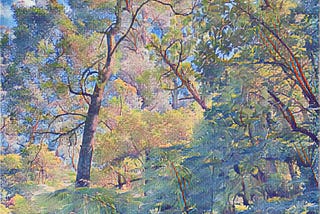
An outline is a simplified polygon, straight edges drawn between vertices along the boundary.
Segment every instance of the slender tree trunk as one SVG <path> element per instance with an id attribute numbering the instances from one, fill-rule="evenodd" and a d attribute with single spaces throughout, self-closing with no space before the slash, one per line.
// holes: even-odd
<path id="1" fill-rule="evenodd" d="M 172 98 L 172 105 L 171 105 L 173 109 L 178 109 L 178 87 L 177 89 L 178 85 L 177 81 L 176 79 L 172 80 L 174 81 L 174 87 L 175 89 L 171 92 Z"/>
<path id="2" fill-rule="evenodd" d="M 242 174 L 241 176 L 241 184 L 243 193 L 242 197 L 243 199 L 243 203 L 246 207 L 247 206 L 249 205 L 249 201 L 247 197 L 247 193 L 245 184 L 244 180 L 244 176 Z"/>
<path id="3" fill-rule="evenodd" d="M 146 149 L 145 152 L 145 159 L 144 174 L 146 174 L 146 172 L 148 169 L 146 166 L 148 161 L 149 163 L 150 159 L 150 149 Z M 147 179 L 145 179 L 144 182 L 144 186 L 146 186 L 148 184 L 149 180 Z M 147 195 L 147 191 L 145 188 L 143 195 L 146 197 Z"/>
<path id="4" fill-rule="evenodd" d="M 265 168 L 267 173 L 267 178 L 266 183 L 268 183 L 270 179 L 270 175 L 274 174 L 278 172 L 275 160 L 271 158 L 267 158 L 269 159 L 266 159 L 266 164 Z M 279 189 L 275 189 L 271 184 L 266 184 L 265 190 L 267 194 L 267 198 L 270 198 L 274 197 L 279 196 L 278 191 L 279 193 Z"/>

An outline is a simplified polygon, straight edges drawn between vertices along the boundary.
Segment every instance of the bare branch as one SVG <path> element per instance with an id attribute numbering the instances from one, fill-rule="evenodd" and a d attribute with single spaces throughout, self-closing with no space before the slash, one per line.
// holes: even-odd
<path id="1" fill-rule="evenodd" d="M 193 5 L 190 11 L 186 13 L 182 13 L 178 12 L 174 9 L 173 5 L 169 3 L 163 2 L 159 0 L 147 0 L 140 5 L 132 16 L 131 22 L 127 30 L 123 35 L 118 41 L 110 52 L 108 52 L 108 55 L 112 56 L 119 45 L 127 36 L 132 28 L 137 16 L 139 12 L 144 6 L 150 2 L 155 2 L 160 4 L 166 6 L 170 7 L 171 11 L 176 15 L 183 16 L 187 16 L 193 13 L 196 4 L 193 4 Z"/>
<path id="2" fill-rule="evenodd" d="M 111 133 L 113 130 L 113 128 L 106 122 L 108 121 L 100 121 L 100 123 L 104 124 L 110 131 Z"/>
<path id="3" fill-rule="evenodd" d="M 181 101 L 182 100 L 187 100 L 194 99 L 194 97 L 184 97 L 177 99 Z"/>
<path id="4" fill-rule="evenodd" d="M 83 96 L 83 98 L 88 105 L 90 104 L 90 103 L 86 96 L 83 95 L 86 94 L 90 94 L 88 93 L 87 93 L 86 82 L 89 77 L 90 76 L 94 74 L 98 74 L 99 73 L 95 71 L 91 71 L 89 72 L 88 72 L 83 73 L 82 77 L 79 83 L 80 85 L 81 92 Z M 84 80 L 83 77 L 85 73 L 86 73 Z M 83 81 L 84 85 L 82 83 Z"/>
<path id="5" fill-rule="evenodd" d="M 73 116 L 77 116 L 86 117 L 86 115 L 80 113 L 70 112 L 66 112 L 68 113 L 60 114 L 55 116 L 54 119 L 55 120 L 60 117 L 72 115 Z"/>
<path id="6" fill-rule="evenodd" d="M 80 96 L 87 96 L 91 97 L 91 94 L 85 93 L 80 92 L 82 91 L 78 92 L 76 91 L 72 89 L 72 88 L 69 76 L 68 77 L 68 85 L 67 85 L 69 89 L 70 93 Z"/>
<path id="7" fill-rule="evenodd" d="M 101 32 L 97 32 L 103 34 L 103 36 L 100 42 L 99 47 L 99 49 L 102 45 L 103 41 L 105 37 L 110 31 L 113 27 L 114 27 L 115 23 L 113 23 L 109 26 L 108 27 L 105 31 Z"/>
<path id="8" fill-rule="evenodd" d="M 76 133 L 72 133 L 69 137 L 68 140 L 69 140 L 69 144 L 68 151 L 70 160 L 71 158 L 71 163 L 74 170 L 77 171 L 77 169 L 76 165 L 74 161 L 75 146 L 77 143 L 77 135 Z M 74 137 L 75 139 L 74 138 L 75 143 L 72 143 L 72 139 L 70 138 Z M 72 146 L 72 153 L 70 150 Z"/>
<path id="9" fill-rule="evenodd" d="M 139 12 L 143 7 L 143 6 L 147 4 L 151 1 L 153 0 L 148 0 L 144 2 L 140 5 L 132 16 L 130 25 L 129 26 L 125 33 L 120 38 L 112 49 L 108 50 L 108 56 L 110 56 L 111 57 L 114 53 L 119 45 L 122 41 L 123 40 L 126 38 L 132 28 L 134 23 L 135 23 L 136 18 Z M 111 34 L 110 33 L 108 34 L 107 35 L 107 36 Z M 111 32 L 113 29 L 112 27 L 112 29 Z"/>
<path id="10" fill-rule="evenodd" d="M 63 132 L 48 131 L 44 131 L 34 132 L 37 134 L 44 134 L 59 135 L 52 141 L 55 141 L 62 137 L 70 134 L 73 133 L 86 123 L 84 122 L 79 123 L 78 125 L 71 129 L 67 131 Z"/>
<path id="11" fill-rule="evenodd" d="M 182 45 L 182 41 L 178 39 L 174 39 L 176 40 L 171 41 L 168 47 L 163 52 L 161 47 L 158 47 L 151 41 L 152 46 L 156 48 L 158 50 L 159 54 L 167 65 L 173 70 L 175 75 L 181 80 L 182 84 L 186 87 L 189 92 L 194 98 L 197 103 L 205 110 L 209 109 L 206 104 L 205 101 L 200 96 L 196 88 L 186 76 L 185 78 L 185 73 L 182 68 L 180 70 L 179 68 L 182 61 L 182 49 L 183 51 Z M 179 41 L 180 46 L 179 59 L 178 65 L 171 62 L 168 58 L 168 57 L 167 53 L 172 46 Z"/>

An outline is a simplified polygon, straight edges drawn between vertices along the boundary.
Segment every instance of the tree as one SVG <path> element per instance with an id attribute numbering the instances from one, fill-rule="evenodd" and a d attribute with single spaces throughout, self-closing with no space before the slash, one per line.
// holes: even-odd
<path id="1" fill-rule="evenodd" d="M 239 10 L 245 13 L 249 16 L 250 20 L 254 21 L 260 28 L 260 36 L 263 43 L 269 51 L 275 64 L 282 65 L 285 70 L 285 72 L 289 70 L 293 74 L 288 74 L 301 90 L 303 95 L 309 106 L 308 108 L 318 114 L 319 103 L 306 77 L 306 73 L 298 59 L 298 57 L 302 58 L 301 51 L 299 51 L 295 55 L 293 48 L 298 46 L 294 46 L 291 49 L 288 44 L 284 39 L 289 39 L 291 38 L 282 38 L 285 36 L 280 36 L 281 31 L 283 29 L 276 25 L 274 20 L 268 20 L 268 15 L 266 21 L 262 19 L 256 17 L 250 10 L 245 10 L 240 4 L 236 4 Z M 294 132 L 299 132 L 308 136 L 319 146 L 319 140 L 315 134 L 304 128 L 298 126 L 292 112 L 289 108 L 284 109 L 284 103 L 269 89 L 269 93 L 278 104 L 278 108 L 282 113 Z M 279 5 L 275 4 L 272 8 L 274 8 L 274 13 L 281 10 L 286 6 L 281 4 Z M 282 17 L 284 12 L 279 12 L 276 15 L 278 23 Z M 273 23 L 273 27 L 266 23 Z M 271 7 L 270 5 L 266 7 Z"/>
<path id="2" fill-rule="evenodd" d="M 2 111 L 5 115 L 1 129 L 5 141 L 0 167 L 7 172 L 1 174 L 1 179 L 8 187 L 17 180 L 28 180 L 32 183 L 50 183 L 60 178 L 55 169 L 63 170 L 59 163 L 68 163 L 77 173 L 75 186 L 61 190 L 49 195 L 53 205 L 45 206 L 37 198 L 33 198 L 45 212 L 130 212 L 205 213 L 209 212 L 232 213 L 268 212 L 273 209 L 282 212 L 314 212 L 318 207 L 318 188 L 319 138 L 317 134 L 319 122 L 318 77 L 318 7 L 309 1 L 210 1 L 150 0 L 126 1 L 122 0 L 104 1 L 79 1 L 69 0 L 66 8 L 55 1 L 32 7 L 13 6 L 17 25 L 12 33 L 3 31 L 1 37 L 2 78 L 1 83 L 4 103 Z M 16 197 L 22 203 L 15 208 L 20 212 L 29 199 L 26 193 Z M 10 200 L 1 200 L 4 205 L 11 204 Z"/>
<path id="3" fill-rule="evenodd" d="M 209 127 L 201 127 L 201 135 L 196 137 L 200 142 L 193 150 L 199 151 L 199 156 L 192 157 L 186 163 L 190 168 L 195 167 L 194 173 L 199 174 L 194 181 L 195 190 L 190 193 L 192 198 L 202 212 L 206 210 L 218 210 L 218 212 L 235 212 L 239 204 L 259 209 L 258 202 L 275 197 L 291 197 L 301 191 L 296 184 L 306 184 L 308 194 L 313 194 L 314 189 L 317 184 L 316 171 L 318 161 L 316 149 L 318 142 L 314 129 L 317 125 L 316 118 L 316 109 L 305 107 L 317 103 L 309 91 L 316 92 L 316 86 L 311 90 L 307 89 L 313 81 L 309 77 L 309 82 L 301 76 L 312 77 L 314 68 L 305 66 L 305 72 L 298 68 L 301 59 L 309 62 L 300 42 L 307 37 L 293 21 L 288 15 L 297 5 L 286 2 L 280 10 L 275 8 L 281 6 L 274 2 L 268 1 L 273 10 L 267 10 L 254 2 L 229 2 L 225 3 L 204 1 L 195 16 L 199 34 L 203 40 L 198 42 L 196 56 L 193 62 L 201 75 L 198 79 L 206 91 L 213 96 L 212 108 L 206 112 Z M 271 30 L 277 28 L 276 32 L 282 32 L 281 37 L 277 38 L 271 35 L 274 40 L 267 39 L 258 33 L 261 29 L 268 31 L 268 23 Z M 287 27 L 286 31 L 296 29 L 294 36 L 286 34 L 281 29 Z M 285 173 L 290 174 L 292 184 L 285 179 Z M 201 185 L 217 187 L 205 192 L 208 188 L 203 189 Z M 309 196 L 302 199 L 304 201 L 314 201 Z M 254 183 L 258 183 L 259 189 L 252 188 Z M 205 197 L 201 194 L 212 194 L 212 197 Z M 264 204 L 263 211 L 270 205 Z M 197 198 L 207 198 L 198 202 Z M 278 18 L 282 21 L 271 21 Z M 279 39 L 285 43 L 280 45 Z M 295 63 L 297 56 L 301 58 Z M 249 13 L 257 19 L 252 19 Z M 271 49 L 261 49 L 267 46 Z M 300 176 L 295 169 L 299 169 Z M 286 63 L 290 66 L 281 66 Z"/>
<path id="4" fill-rule="evenodd" d="M 308 72 L 315 71 L 307 54 L 304 54 L 303 42 L 312 38 L 301 31 L 303 21 L 290 12 L 298 6 L 295 2 L 278 3 L 269 1 L 271 8 L 266 9 L 266 2 L 260 4 L 252 2 L 245 3 L 239 2 L 220 4 L 220 2 L 215 2 L 205 3 L 201 9 L 202 13 L 197 18 L 200 22 L 200 31 L 204 35 L 203 42 L 199 42 L 199 55 L 196 62 L 200 69 L 204 70 L 202 81 L 206 81 L 203 85 L 211 86 L 209 88 L 215 87 L 214 83 L 222 79 L 227 80 L 229 77 L 226 67 L 237 69 L 240 65 L 252 69 L 257 69 L 261 74 L 260 80 L 256 80 L 255 86 L 261 89 L 250 92 L 266 99 L 271 99 L 269 102 L 289 125 L 285 130 L 288 135 L 295 136 L 305 135 L 310 138 L 312 142 L 304 145 L 302 150 L 307 150 L 314 151 L 318 144 L 318 140 L 315 129 L 317 125 L 316 119 L 318 114 L 317 109 L 309 106 L 317 106 L 318 101 L 315 95 L 316 87 L 311 88 L 310 82 L 315 83 L 309 77 L 314 75 Z M 298 159 L 306 159 L 305 155 L 299 155 L 300 150 L 300 146 L 296 145 Z M 309 15 L 301 13 L 301 7 L 298 7 L 300 17 L 309 17 Z M 313 157 L 312 160 L 316 162 L 315 155 L 311 152 Z M 291 35 L 286 33 L 290 30 L 294 31 Z M 306 61 L 303 69 L 301 61 Z M 314 171 L 312 165 L 310 161 L 310 165 L 311 171 Z M 262 86 L 258 86 L 261 80 Z M 318 183 L 313 179 L 312 183 Z M 288 127 L 292 130 L 289 132 Z M 227 13 L 224 17 L 223 13 Z M 250 87 L 249 83 L 246 87 Z M 260 49 L 264 47 L 267 49 Z"/>
<path id="5" fill-rule="evenodd" d="M 90 97 L 90 102 L 86 120 L 83 133 L 83 138 L 80 152 L 79 156 L 76 186 L 81 187 L 89 185 L 90 175 L 90 171 L 92 159 L 93 146 L 94 142 L 94 136 L 96 129 L 98 125 L 98 117 L 100 109 L 105 87 L 111 75 L 112 71 L 112 62 L 115 52 L 120 44 L 127 36 L 132 28 L 138 14 L 142 7 L 152 1 L 146 1 L 140 4 L 137 8 L 132 14 L 132 16 L 129 20 L 129 25 L 124 34 L 120 35 L 119 41 L 113 42 L 115 35 L 118 35 L 121 26 L 122 6 L 122 1 L 118 0 L 117 3 L 115 15 L 116 19 L 114 23 L 109 26 L 104 33 L 106 36 L 107 48 L 106 61 L 104 65 L 98 68 L 98 79 L 93 91 L 92 95 Z M 168 5 L 172 7 L 170 4 L 164 3 L 160 1 L 154 1 L 161 4 Z"/>
<path id="6" fill-rule="evenodd" d="M 157 64 L 163 67 L 164 72 L 160 74 L 159 79 L 164 89 L 170 91 L 172 96 L 171 100 L 172 106 L 175 109 L 180 106 L 177 102 L 190 99 L 196 101 L 201 106 L 203 110 L 208 110 L 209 108 L 206 103 L 206 97 L 200 93 L 195 77 L 198 75 L 193 68 L 191 62 L 193 55 L 193 49 L 196 43 L 194 35 L 192 23 L 190 22 L 192 13 L 195 11 L 193 10 L 184 13 L 174 12 L 174 15 L 170 17 L 167 21 L 160 24 L 154 28 L 154 32 L 149 39 L 148 47 L 152 50 L 151 55 L 152 57 L 156 56 Z"/>
<path id="7" fill-rule="evenodd" d="M 19 22 L 15 33 L 17 37 L 15 44 L 18 48 L 22 47 L 23 52 L 16 51 L 16 65 L 26 63 L 21 69 L 33 71 L 37 75 L 37 81 L 51 81 L 41 83 L 40 87 L 29 79 L 25 79 L 21 75 L 22 85 L 28 81 L 42 94 L 41 86 L 54 91 L 54 98 L 43 92 L 42 96 L 51 101 L 55 100 L 56 104 L 51 110 L 43 106 L 41 113 L 37 112 L 37 116 L 28 116 L 34 118 L 33 133 L 51 136 L 56 136 L 55 141 L 64 137 L 70 137 L 78 135 L 77 131 L 83 126 L 82 139 L 77 170 L 77 177 L 76 186 L 89 186 L 91 164 L 95 133 L 99 123 L 98 118 L 108 81 L 117 70 L 116 66 L 118 50 L 122 43 L 133 30 L 140 10 L 147 4 L 153 2 L 166 6 L 174 11 L 174 7 L 168 3 L 150 0 L 129 5 L 123 11 L 124 1 L 116 0 L 114 10 L 109 4 L 82 2 L 70 2 L 70 6 L 73 12 L 69 15 L 65 14 L 63 7 L 56 2 L 52 2 L 43 8 L 34 7 L 28 8 L 17 7 L 16 12 L 16 18 Z M 57 124 L 65 118 L 70 118 L 78 124 L 72 128 L 62 128 Z M 78 109 L 70 103 L 67 109 L 61 107 L 61 103 L 70 102 L 74 97 L 81 105 Z M 49 17 L 51 14 L 54 18 L 47 25 L 43 26 L 45 22 L 39 16 Z M 30 40 L 30 47 L 24 48 L 25 43 L 19 43 L 23 36 Z M 45 30 L 53 32 L 48 38 Z M 99 16 L 102 12 L 106 12 L 106 16 Z M 58 72 L 60 76 L 54 76 Z M 18 68 L 15 65 L 12 69 Z M 25 94 L 32 94 L 30 91 Z"/>
<path id="8" fill-rule="evenodd" d="M 240 4 L 236 6 L 239 10 L 248 16 L 250 20 L 256 24 L 259 30 L 259 35 L 263 44 L 269 53 L 270 62 L 277 65 L 281 68 L 283 73 L 287 76 L 289 84 L 286 88 L 281 87 L 282 92 L 277 91 L 276 87 L 268 87 L 268 92 L 270 96 L 274 100 L 273 104 L 282 115 L 294 133 L 299 133 L 310 138 L 313 143 L 305 145 L 299 148 L 296 144 L 297 155 L 304 165 L 310 168 L 312 172 L 310 187 L 314 185 L 318 186 L 318 181 L 315 175 L 315 165 L 316 159 L 312 151 L 309 158 L 310 153 L 307 155 L 302 155 L 307 149 L 313 151 L 315 150 L 315 147 L 319 147 L 319 141 L 314 127 L 316 127 L 319 113 L 319 102 L 316 96 L 317 86 L 312 88 L 310 83 L 314 84 L 312 80 L 306 78 L 312 76 L 309 72 L 315 70 L 314 64 L 302 46 L 304 41 L 304 48 L 313 38 L 306 35 L 300 30 L 304 28 L 301 25 L 304 21 L 300 19 L 298 15 L 286 19 L 285 15 L 290 14 L 289 8 L 297 7 L 296 3 L 278 4 L 272 2 L 271 6 L 273 10 L 256 10 L 257 13 L 266 14 L 265 18 L 258 18 L 252 13 L 253 7 L 246 9 Z M 294 31 L 293 35 L 281 33 L 285 31 L 285 25 L 280 25 L 286 23 Z M 308 13 L 304 14 L 299 12 L 300 17 L 312 17 Z M 285 82 L 281 82 L 281 86 L 285 86 Z M 300 115 L 294 109 L 299 109 Z M 298 35 L 300 40 L 296 40 Z M 307 62 L 303 65 L 302 61 Z M 309 122 L 310 125 L 304 125 Z M 299 87 L 300 91 L 295 88 Z M 270 16 L 272 14 L 275 16 Z"/>

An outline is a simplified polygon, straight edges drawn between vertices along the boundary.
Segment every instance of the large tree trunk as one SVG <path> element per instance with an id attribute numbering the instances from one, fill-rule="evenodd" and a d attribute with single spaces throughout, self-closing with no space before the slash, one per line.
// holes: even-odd
<path id="1" fill-rule="evenodd" d="M 98 87 L 98 82 L 95 87 L 94 92 L 91 98 L 91 103 L 89 107 L 85 124 L 83 135 L 82 143 L 79 156 L 77 171 L 76 183 L 75 186 L 78 187 L 86 187 L 90 185 L 90 173 L 92 158 L 93 149 L 94 141 L 94 136 L 96 129 L 98 125 L 98 117 L 100 109 L 104 90 L 102 86 Z"/>
<path id="2" fill-rule="evenodd" d="M 116 11 L 116 21 L 115 25 L 105 32 L 106 36 L 107 48 L 107 57 L 105 65 L 103 68 L 99 69 L 99 77 L 96 83 L 93 94 L 91 96 L 91 100 L 88 111 L 84 129 L 82 143 L 80 151 L 77 170 L 77 174 L 75 186 L 78 187 L 90 187 L 90 174 L 93 151 L 94 140 L 94 136 L 98 125 L 98 118 L 105 87 L 111 75 L 112 68 L 111 63 L 113 55 L 115 51 L 120 43 L 128 34 L 130 30 L 133 26 L 134 21 L 139 11 L 143 6 L 150 1 L 146 1 L 140 5 L 134 14 L 133 14 L 131 22 L 129 27 L 119 40 L 115 43 L 114 37 L 120 29 L 121 25 L 122 0 L 117 0 Z"/>
<path id="3" fill-rule="evenodd" d="M 79 157 L 77 170 L 77 174 L 75 186 L 78 187 L 90 187 L 90 175 L 92 159 L 93 152 L 94 138 L 95 133 L 98 125 L 98 119 L 104 92 L 104 89 L 111 75 L 111 68 L 112 54 L 114 33 L 113 29 L 111 33 L 107 33 L 107 44 L 108 52 L 105 66 L 103 68 L 99 67 L 98 71 L 99 77 L 95 85 L 94 91 L 91 96 L 91 100 L 88 111 L 85 123 L 81 147 Z"/>

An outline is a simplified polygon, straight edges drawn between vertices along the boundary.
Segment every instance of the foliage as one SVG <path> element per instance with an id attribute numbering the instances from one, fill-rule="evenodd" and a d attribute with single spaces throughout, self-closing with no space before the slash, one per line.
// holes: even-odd
<path id="1" fill-rule="evenodd" d="M 1 213 L 5 214 L 9 214 L 10 212 L 10 210 L 4 206 L 5 205 L 0 204 L 0 209 Z"/>
<path id="2" fill-rule="evenodd" d="M 12 213 L 21 213 L 25 212 L 30 213 L 36 213 L 36 207 L 34 206 L 30 206 L 30 202 L 25 198 L 22 196 L 18 194 L 17 194 L 13 197 L 14 205 L 11 209 Z"/>
<path id="3" fill-rule="evenodd" d="M 54 152 L 50 152 L 47 147 L 48 146 L 43 144 L 39 145 L 30 145 L 22 150 L 22 154 L 25 172 L 26 172 L 27 179 L 29 178 L 33 181 L 43 184 L 47 182 L 52 183 L 56 182 L 59 183 L 64 176 L 61 172 L 65 171 L 60 159 L 56 156 L 55 156 Z"/>
<path id="4" fill-rule="evenodd" d="M 49 194 L 42 195 L 38 196 L 37 202 L 41 205 L 41 213 L 68 213 L 72 212 L 81 213 L 118 213 L 116 207 L 114 203 L 115 194 L 111 191 L 104 189 L 99 188 L 87 189 L 79 189 L 70 188 L 66 189 L 62 189 Z"/>
<path id="5" fill-rule="evenodd" d="M 62 4 L 55 1 L 29 7 L 16 5 L 12 7 L 17 25 L 11 31 L 1 32 L 1 132 L 0 181 L 2 186 L 0 212 L 7 213 L 217 213 L 315 213 L 319 208 L 319 100 L 319 16 L 319 5 L 308 0 L 223 1 L 219 0 L 183 1 L 148 0 L 144 1 L 77 1 L 71 0 Z M 69 187 L 75 181 L 77 188 Z"/>
<path id="6" fill-rule="evenodd" d="M 1 166 L 2 170 L 8 170 L 8 171 L 16 169 L 21 169 L 22 165 L 22 163 L 21 156 L 20 156 L 17 154 L 9 154 L 5 155 L 1 155 L 0 158 Z"/>
<path id="7" fill-rule="evenodd" d="M 192 175 L 188 168 L 183 165 L 184 160 L 186 157 L 183 153 L 184 146 L 177 145 L 166 148 L 153 149 L 149 155 L 149 160 L 146 162 L 144 196 L 142 209 L 145 213 L 149 210 L 157 210 L 160 212 L 170 213 L 183 212 L 189 212 L 194 210 L 194 205 L 187 196 L 187 194 L 192 187 L 191 181 Z"/>

